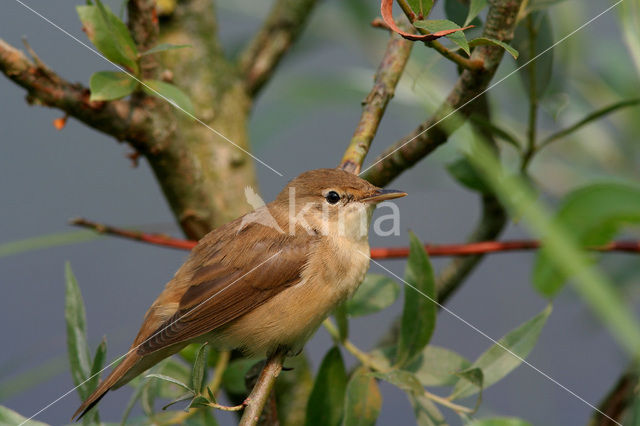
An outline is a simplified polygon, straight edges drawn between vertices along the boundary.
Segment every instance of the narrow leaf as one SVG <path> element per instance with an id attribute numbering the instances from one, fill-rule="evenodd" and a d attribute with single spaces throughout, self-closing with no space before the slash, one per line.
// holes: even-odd
<path id="1" fill-rule="evenodd" d="M 48 426 L 48 424 L 33 420 L 27 420 L 27 418 L 16 412 L 4 406 L 0 405 L 0 424 L 7 425 L 13 425 L 36 426 Z"/>
<path id="2" fill-rule="evenodd" d="M 433 34 L 441 34 L 456 44 L 461 48 L 470 56 L 470 48 L 463 30 L 471 27 L 466 26 L 462 28 L 454 22 L 447 20 L 418 20 L 413 23 L 413 25 L 419 28 L 425 29 Z"/>
<path id="3" fill-rule="evenodd" d="M 189 405 L 189 408 L 205 407 L 209 405 L 209 402 L 206 397 L 202 396 L 196 396 L 191 402 Z"/>
<path id="4" fill-rule="evenodd" d="M 308 400 L 306 414 L 306 420 L 305 424 L 308 426 L 335 426 L 340 424 L 343 416 L 343 407 L 347 383 L 347 376 L 342 356 L 338 348 L 334 347 L 325 355 L 318 371 L 314 385 Z"/>
<path id="5" fill-rule="evenodd" d="M 65 315 L 67 334 L 67 348 L 73 382 L 77 386 L 77 390 L 82 400 L 86 399 L 90 394 L 87 383 L 82 383 L 90 376 L 91 368 L 91 361 L 90 354 L 86 338 L 86 319 L 84 305 L 77 281 L 68 262 L 65 266 L 66 284 L 65 309 Z"/>
<path id="6" fill-rule="evenodd" d="M 91 368 L 90 375 L 91 379 L 87 383 L 87 390 L 89 394 L 93 392 L 97 387 L 100 380 L 100 371 L 103 369 L 106 358 L 106 354 L 107 346 L 106 337 L 103 337 L 101 342 L 96 349 L 93 360 Z"/>
<path id="7" fill-rule="evenodd" d="M 125 73 L 121 72 L 102 71 L 92 74 L 90 81 L 90 89 L 91 93 L 90 97 L 90 101 L 105 101 L 119 99 L 129 95 L 136 89 L 138 82 L 134 79 L 130 77 Z"/>
<path id="8" fill-rule="evenodd" d="M 398 296 L 400 290 L 398 284 L 387 276 L 374 274 L 367 274 L 364 280 L 351 299 L 346 302 L 346 308 L 349 315 L 354 317 L 368 315 L 384 309 L 394 303 Z"/>
<path id="9" fill-rule="evenodd" d="M 190 99 L 184 92 L 174 85 L 158 80 L 143 80 L 143 90 L 150 95 L 163 99 L 168 102 L 187 113 L 193 118 L 195 111 Z"/>
<path id="10" fill-rule="evenodd" d="M 145 378 L 155 378 L 169 382 L 179 386 L 193 393 L 195 393 L 193 389 L 189 387 L 190 386 L 172 377 L 170 377 L 165 375 L 154 373 L 153 373 L 146 375 Z"/>
<path id="11" fill-rule="evenodd" d="M 162 407 L 162 410 L 165 410 L 174 404 L 189 400 L 193 398 L 194 398 L 194 394 L 192 392 L 188 392 L 174 399 Z"/>
<path id="12" fill-rule="evenodd" d="M 506 335 L 479 357 L 469 369 L 481 369 L 483 374 L 483 387 L 487 388 L 501 379 L 521 364 L 522 359 L 526 358 L 535 345 L 546 321 L 551 312 L 550 305 L 539 314 Z M 477 385 L 469 381 L 469 376 L 457 382 L 450 398 L 455 399 L 463 398 L 474 394 L 479 390 Z"/>
<path id="13" fill-rule="evenodd" d="M 508 44 L 499 40 L 491 38 L 483 37 L 479 37 L 470 41 L 468 46 L 473 47 L 480 45 L 495 45 L 501 47 L 506 51 L 515 59 L 517 59 L 520 53 L 514 48 Z"/>
<path id="14" fill-rule="evenodd" d="M 532 426 L 532 424 L 522 419 L 511 417 L 496 417 L 498 418 L 476 419 L 469 423 L 467 426 Z"/>
<path id="15" fill-rule="evenodd" d="M 160 52 L 164 52 L 164 51 L 188 48 L 192 47 L 191 45 L 185 44 L 181 45 L 177 45 L 166 43 L 161 43 L 146 51 L 140 54 L 140 56 L 143 56 Z"/>
<path id="16" fill-rule="evenodd" d="M 464 25 L 465 26 L 469 25 L 487 5 L 487 0 L 470 0 L 469 11 L 466 19 Z"/>
<path id="17" fill-rule="evenodd" d="M 433 0 L 407 0 L 407 2 L 410 6 L 412 10 L 418 18 L 428 16 L 433 6 Z"/>
<path id="18" fill-rule="evenodd" d="M 95 5 L 77 6 L 76 10 L 83 25 L 83 29 L 87 35 L 89 39 L 106 58 L 115 63 L 123 66 L 131 70 L 134 74 L 138 74 L 139 70 L 137 62 L 137 50 L 134 42 L 126 26 L 117 16 L 112 13 L 108 7 L 99 2 Z"/>
<path id="19" fill-rule="evenodd" d="M 200 393 L 201 390 L 207 364 L 208 354 L 210 347 L 207 343 L 204 343 L 199 349 L 197 353 L 195 361 L 193 365 L 192 378 L 192 388 L 196 393 Z"/>
<path id="20" fill-rule="evenodd" d="M 74 231 L 72 232 L 66 232 L 43 235 L 0 244 L 0 258 L 7 256 L 14 255 L 36 250 L 91 241 L 102 237 L 93 231 Z"/>
<path id="21" fill-rule="evenodd" d="M 570 231 L 576 242 L 582 246 L 593 246 L 605 244 L 611 240 L 624 225 L 640 223 L 640 187 L 619 183 L 610 183 L 596 183 L 574 191 L 565 197 L 554 218 L 554 222 Z M 560 270 L 553 256 L 547 248 L 543 248 L 537 255 L 533 273 L 533 282 L 536 289 L 547 297 L 551 297 L 558 293 L 568 276 Z"/>
<path id="22" fill-rule="evenodd" d="M 490 193 L 490 189 L 482 178 L 477 172 L 476 170 L 469 162 L 466 158 L 462 157 L 446 165 L 447 170 L 452 177 L 461 184 L 471 190 L 484 194 Z"/>
<path id="23" fill-rule="evenodd" d="M 405 277 L 408 284 L 404 290 L 405 295 L 397 353 L 396 364 L 400 366 L 404 365 L 427 345 L 433 333 L 436 319 L 435 288 L 432 266 L 421 242 L 414 234 L 410 232 L 410 252 Z"/>
<path id="24" fill-rule="evenodd" d="M 413 407 L 417 425 L 424 426 L 447 426 L 444 417 L 436 405 L 423 395 L 411 395 L 409 399 Z"/>
<path id="25" fill-rule="evenodd" d="M 366 374 L 368 370 L 364 368 L 359 368 L 353 374 L 347 385 L 345 402 L 344 403 L 344 417 L 343 426 L 358 426 L 375 425 L 382 405 L 382 398 L 376 380 Z"/>
<path id="26" fill-rule="evenodd" d="M 415 375 L 408 371 L 395 369 L 388 372 L 376 372 L 370 373 L 371 376 L 388 382 L 405 391 L 419 394 L 423 393 L 424 389 Z"/>

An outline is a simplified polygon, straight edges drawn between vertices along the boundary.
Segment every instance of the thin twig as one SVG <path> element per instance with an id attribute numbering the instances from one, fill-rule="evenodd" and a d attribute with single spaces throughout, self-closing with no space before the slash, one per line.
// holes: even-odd
<path id="1" fill-rule="evenodd" d="M 359 173 L 364 159 L 368 152 L 388 103 L 392 99 L 397 85 L 402 75 L 410 54 L 413 43 L 392 33 L 383 57 L 374 77 L 374 86 L 363 102 L 363 109 L 361 117 L 348 147 L 342 159 L 339 167 L 355 174 Z"/>
<path id="2" fill-rule="evenodd" d="M 484 66 L 484 62 L 482 59 L 474 58 L 466 58 L 450 50 L 436 40 L 423 42 L 429 47 L 431 47 L 446 58 L 461 67 L 465 69 L 476 71 L 481 70 Z M 397 0 L 397 2 L 411 23 L 417 20 L 418 18 L 413 12 L 406 0 Z M 418 31 L 423 34 L 429 34 L 429 31 L 422 28 L 417 28 Z"/>
<path id="3" fill-rule="evenodd" d="M 481 254 L 533 250 L 540 248 L 540 242 L 533 240 L 513 240 L 509 241 L 482 241 L 473 243 L 436 245 L 432 244 L 425 244 L 424 248 L 431 257 L 443 256 L 469 256 Z M 185 250 L 189 250 L 196 246 L 197 241 L 174 238 L 163 234 L 145 233 L 140 231 L 128 230 L 94 222 L 81 218 L 70 220 L 72 225 L 91 229 L 101 233 L 161 246 Z M 617 252 L 640 253 L 640 241 L 628 240 L 610 242 L 602 246 L 588 247 L 590 250 L 606 252 Z M 371 249 L 371 259 L 389 259 L 406 258 L 409 254 L 409 247 L 375 247 Z"/>
<path id="4" fill-rule="evenodd" d="M 404 171 L 432 152 L 439 146 L 446 142 L 450 134 L 465 122 L 460 118 L 465 118 L 472 112 L 474 101 L 486 90 L 496 71 L 504 54 L 504 48 L 491 45 L 483 45 L 475 48 L 471 56 L 472 60 L 482 60 L 484 65 L 481 71 L 464 70 L 447 98 L 434 115 L 419 126 L 411 133 L 386 149 L 361 176 L 377 186 L 385 186 Z M 507 43 L 512 39 L 518 13 L 522 0 L 496 0 L 491 3 L 483 31 L 483 37 L 493 38 Z"/>
<path id="5" fill-rule="evenodd" d="M 253 426 L 257 424 L 264 407 L 273 389 L 277 377 L 282 369 L 285 356 L 283 351 L 277 350 L 274 354 L 269 357 L 255 385 L 246 401 L 247 405 L 238 426 Z"/>

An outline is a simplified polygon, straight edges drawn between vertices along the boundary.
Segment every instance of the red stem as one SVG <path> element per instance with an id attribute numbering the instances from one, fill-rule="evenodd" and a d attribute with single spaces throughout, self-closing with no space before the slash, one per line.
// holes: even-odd
<path id="1" fill-rule="evenodd" d="M 538 241 L 528 240 L 513 240 L 511 241 L 488 241 L 464 244 L 453 244 L 439 245 L 425 244 L 425 249 L 430 256 L 462 256 L 537 249 L 541 246 Z M 73 225 L 92 229 L 97 232 L 112 235 L 156 245 L 185 250 L 190 250 L 196 245 L 198 241 L 180 239 L 161 234 L 149 233 L 118 228 L 80 218 L 69 221 Z M 371 259 L 387 259 L 406 258 L 409 254 L 409 247 L 375 247 L 371 249 Z M 602 246 L 590 247 L 590 250 L 640 253 L 640 241 L 615 241 Z"/>

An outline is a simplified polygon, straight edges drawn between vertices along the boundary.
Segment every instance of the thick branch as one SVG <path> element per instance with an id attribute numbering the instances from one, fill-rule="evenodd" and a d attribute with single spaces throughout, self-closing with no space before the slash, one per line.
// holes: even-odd
<path id="1" fill-rule="evenodd" d="M 127 4 L 128 18 L 128 27 L 138 48 L 139 51 L 143 52 L 153 47 L 157 42 L 159 32 L 158 19 L 156 11 L 156 0 L 128 0 Z M 146 78 L 154 78 L 156 73 L 157 63 L 153 55 L 147 55 L 141 58 L 141 63 L 142 75 Z"/>
<path id="2" fill-rule="evenodd" d="M 300 34 L 317 0 L 276 0 L 263 26 L 241 54 L 239 61 L 240 69 L 245 82 L 246 89 L 250 96 L 254 97 L 267 81 L 285 54 Z"/>
<path id="3" fill-rule="evenodd" d="M 392 33 L 384 55 L 375 75 L 373 88 L 363 102 L 363 110 L 360 120 L 348 147 L 342 159 L 339 167 L 355 174 L 359 173 L 364 159 L 368 152 L 388 103 L 394 95 L 395 89 L 407 63 L 413 43 Z"/>
<path id="4" fill-rule="evenodd" d="M 120 100 L 105 102 L 89 102 L 90 93 L 88 89 L 80 84 L 68 82 L 60 77 L 39 61 L 35 63 L 26 57 L 23 52 L 11 46 L 0 39 L 0 71 L 14 82 L 27 90 L 27 101 L 31 104 L 37 104 L 60 109 L 69 115 L 100 131 L 110 135 L 119 140 L 128 140 L 136 149 L 145 150 L 151 143 L 151 133 L 148 127 L 149 114 L 144 107 L 133 107 L 128 101 Z"/>
<path id="5" fill-rule="evenodd" d="M 269 398 L 282 367 L 285 357 L 283 351 L 277 351 L 269 357 L 260 375 L 247 400 L 247 405 L 240 421 L 239 426 L 253 426 L 257 424 L 264 407 Z"/>
<path id="6" fill-rule="evenodd" d="M 410 134 L 385 150 L 376 160 L 373 166 L 364 173 L 363 177 L 378 186 L 385 186 L 401 173 L 447 141 L 448 136 L 464 123 L 458 116 L 465 118 L 469 115 L 473 101 L 486 90 L 505 52 L 501 47 L 488 45 L 475 47 L 470 60 L 483 60 L 484 68 L 478 71 L 464 70 L 450 94 L 432 118 L 423 123 Z M 518 13 L 522 0 L 494 0 L 491 4 L 482 36 L 508 42 L 512 39 Z M 459 115 L 451 112 L 459 110 Z"/>

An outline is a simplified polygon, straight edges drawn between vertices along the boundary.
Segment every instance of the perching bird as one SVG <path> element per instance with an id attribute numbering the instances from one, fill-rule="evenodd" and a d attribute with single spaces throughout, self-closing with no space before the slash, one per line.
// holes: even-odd
<path id="1" fill-rule="evenodd" d="M 72 417 L 85 415 L 109 390 L 119 388 L 160 361 L 194 342 L 208 342 L 214 347 L 222 350 L 239 349 L 254 355 L 268 355 L 279 349 L 295 355 L 331 311 L 354 292 L 363 280 L 369 265 L 368 231 L 372 213 L 378 202 L 407 195 L 400 191 L 381 189 L 354 175 L 339 169 L 320 169 L 306 172 L 291 181 L 271 203 L 214 230 L 201 239 L 190 255 L 146 313 L 141 327 L 126 357 L 82 404 Z"/>

